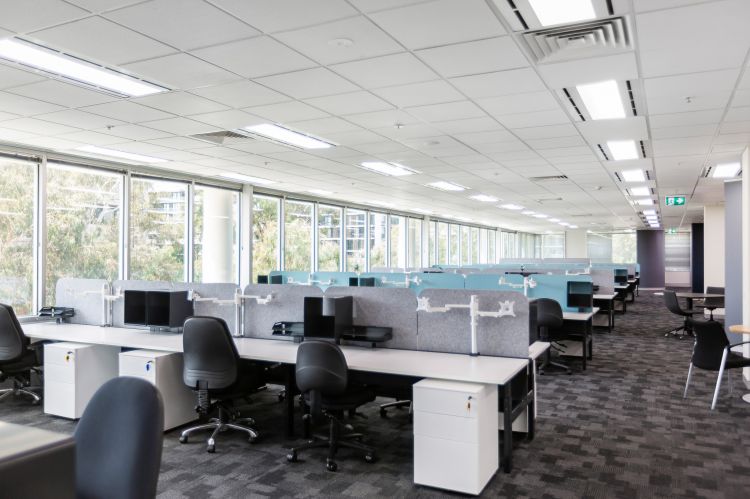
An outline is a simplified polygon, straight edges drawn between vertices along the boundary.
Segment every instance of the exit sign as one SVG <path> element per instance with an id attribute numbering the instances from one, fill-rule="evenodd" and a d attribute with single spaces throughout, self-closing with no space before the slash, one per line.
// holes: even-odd
<path id="1" fill-rule="evenodd" d="M 684 196 L 666 196 L 665 199 L 665 205 L 668 206 L 684 206 L 686 203 L 686 197 Z"/>

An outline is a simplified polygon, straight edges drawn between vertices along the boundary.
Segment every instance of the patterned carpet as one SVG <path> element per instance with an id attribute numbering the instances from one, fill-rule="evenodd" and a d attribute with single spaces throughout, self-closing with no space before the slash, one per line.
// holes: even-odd
<path id="1" fill-rule="evenodd" d="M 739 398 L 746 391 L 737 372 L 733 373 L 735 390 L 731 396 L 724 392 L 714 413 L 708 409 L 716 374 L 697 371 L 688 400 L 681 399 L 692 343 L 662 336 L 681 321 L 665 312 L 661 297 L 644 291 L 634 304 L 629 304 L 627 316 L 617 316 L 617 326 L 611 335 L 602 330 L 595 333 L 594 358 L 585 373 L 551 374 L 539 377 L 538 437 L 531 443 L 519 440 L 514 449 L 515 470 L 509 475 L 498 472 L 483 493 L 486 497 L 581 498 L 621 498 L 681 497 L 746 498 L 750 489 L 750 406 Z M 340 451 L 338 473 L 325 472 L 323 450 L 303 452 L 299 463 L 287 464 L 281 424 L 282 407 L 276 400 L 274 389 L 257 397 L 251 411 L 263 438 L 253 445 L 236 433 L 221 434 L 214 455 L 206 454 L 201 440 L 179 445 L 177 430 L 166 434 L 158 497 L 163 498 L 315 497 L 443 497 L 457 495 L 412 485 L 412 431 L 406 411 L 394 411 L 393 416 L 382 420 L 374 403 L 362 411 L 369 418 L 354 422 L 378 448 L 379 460 L 371 465 L 349 451 Z M 1 419 L 70 433 L 74 423 L 42 414 L 41 410 L 20 399 L 0 402 Z"/>

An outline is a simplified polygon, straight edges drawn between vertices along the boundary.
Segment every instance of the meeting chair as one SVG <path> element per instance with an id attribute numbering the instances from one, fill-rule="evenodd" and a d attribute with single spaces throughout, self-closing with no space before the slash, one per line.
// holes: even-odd
<path id="1" fill-rule="evenodd" d="M 12 395 L 24 395 L 31 398 L 33 404 L 38 404 L 41 400 L 41 386 L 32 386 L 32 374 L 36 374 L 40 379 L 42 374 L 42 343 L 33 346 L 25 335 L 11 306 L 4 304 L 0 304 L 0 382 L 11 380 L 11 387 L 0 390 L 0 400 Z"/>
<path id="2" fill-rule="evenodd" d="M 88 404 L 74 431 L 76 462 L 76 497 L 80 499 L 138 499 L 155 498 L 163 448 L 164 414 L 163 403 L 158 390 L 154 385 L 140 378 L 128 377 L 118 377 L 107 382 L 98 389 Z"/>
<path id="3" fill-rule="evenodd" d="M 710 316 L 709 320 L 713 321 L 714 319 L 713 313 L 715 309 L 720 308 L 724 308 L 724 296 L 720 297 L 706 297 L 702 302 L 695 305 L 696 306 L 704 309 L 709 310 Z M 708 286 L 705 293 L 710 294 L 724 295 L 725 291 L 725 287 Z"/>
<path id="4" fill-rule="evenodd" d="M 687 398 L 688 390 L 692 376 L 694 367 L 710 371 L 718 371 L 718 375 L 711 406 L 711 410 L 715 409 L 720 390 L 722 377 L 725 370 L 746 367 L 750 367 L 750 359 L 730 351 L 734 347 L 750 343 L 749 341 L 730 344 L 722 324 L 716 321 L 701 321 L 689 319 L 690 326 L 696 337 L 683 397 Z M 727 370 L 731 393 L 732 386 L 731 379 Z"/>
<path id="5" fill-rule="evenodd" d="M 693 315 L 699 313 L 699 312 L 693 309 L 682 309 L 680 305 L 675 291 L 666 289 L 664 291 L 664 298 L 667 309 L 674 314 L 683 317 L 684 319 L 683 325 L 664 334 L 665 337 L 674 336 L 681 339 L 691 334 L 691 330 L 689 322 Z M 680 333 L 681 330 L 685 333 Z"/>
<path id="6" fill-rule="evenodd" d="M 547 298 L 539 298 L 535 300 L 537 315 L 537 326 L 539 333 L 539 338 L 543 341 L 551 342 L 558 351 L 564 350 L 555 344 L 563 340 L 568 339 L 569 335 L 562 330 L 563 324 L 563 312 L 559 303 L 555 300 Z M 553 347 L 552 345 L 547 351 L 543 362 L 539 369 L 539 374 L 544 374 L 547 368 L 552 367 L 556 367 L 561 369 L 568 374 L 572 373 L 571 368 L 563 364 L 551 361 L 551 351 Z"/>
<path id="7" fill-rule="evenodd" d="M 346 413 L 376 399 L 374 393 L 366 387 L 353 385 L 349 380 L 348 365 L 341 349 L 333 343 L 317 340 L 306 340 L 298 346 L 295 372 L 297 385 L 302 394 L 305 406 L 308 411 L 303 419 L 314 422 L 326 418 L 328 422 L 328 437 L 315 437 L 307 442 L 290 450 L 287 456 L 288 462 L 297 462 L 299 451 L 322 447 L 328 448 L 326 463 L 326 470 L 334 472 L 338 468 L 335 459 L 337 450 L 342 447 L 363 451 L 366 462 L 375 462 L 375 449 L 360 442 L 363 435 L 357 433 L 342 435 L 342 427 L 349 431 L 353 430 L 352 426 L 341 421 Z"/>
<path id="8" fill-rule="evenodd" d="M 190 435 L 196 432 L 212 430 L 205 449 L 210 453 L 215 453 L 215 440 L 219 433 L 230 429 L 246 433 L 251 444 L 260 434 L 251 426 L 255 423 L 252 418 L 243 418 L 233 404 L 234 400 L 245 399 L 265 386 L 262 369 L 251 362 L 240 358 L 226 322 L 220 318 L 195 316 L 185 320 L 183 328 L 183 382 L 197 393 L 197 403 L 196 410 L 202 423 L 182 431 L 178 440 L 182 443 L 187 443 Z"/>

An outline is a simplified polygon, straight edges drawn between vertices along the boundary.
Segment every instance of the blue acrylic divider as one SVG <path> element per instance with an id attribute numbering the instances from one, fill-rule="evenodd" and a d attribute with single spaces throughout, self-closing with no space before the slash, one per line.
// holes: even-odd
<path id="1" fill-rule="evenodd" d="M 282 278 L 282 284 L 309 284 L 310 277 L 310 273 L 306 271 L 273 271 L 269 273 L 269 283 L 272 276 L 280 275 Z"/>
<path id="2" fill-rule="evenodd" d="M 548 298 L 556 300 L 565 311 L 577 312 L 577 308 L 567 307 L 567 284 L 569 281 L 580 282 L 592 282 L 591 276 L 585 275 L 550 275 L 540 274 L 531 276 L 536 282 L 536 287 L 530 288 L 528 296 L 530 299 L 535 298 Z"/>
<path id="3" fill-rule="evenodd" d="M 375 287 L 398 288 L 408 288 L 407 280 L 407 274 L 402 272 L 368 272 L 359 274 L 360 278 L 375 278 Z"/>
<path id="4" fill-rule="evenodd" d="M 335 286 L 349 286 L 349 279 L 352 277 L 357 277 L 357 273 L 351 272 L 318 271 L 320 272 L 313 272 L 310 276 L 310 284 L 318 287 L 325 291 L 328 287 Z"/>
<path id="5" fill-rule="evenodd" d="M 410 289 L 414 291 L 417 295 L 423 290 L 428 289 L 465 289 L 465 276 L 461 274 L 451 273 L 414 273 L 409 275 L 412 279 L 417 277 L 420 282 L 410 282 Z"/>

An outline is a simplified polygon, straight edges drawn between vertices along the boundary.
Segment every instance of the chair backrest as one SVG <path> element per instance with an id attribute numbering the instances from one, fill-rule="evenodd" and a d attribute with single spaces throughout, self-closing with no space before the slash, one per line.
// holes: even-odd
<path id="1" fill-rule="evenodd" d="M 720 308 L 724 308 L 724 297 L 706 297 L 703 303 L 705 307 Z M 707 294 L 717 294 L 724 295 L 725 291 L 725 287 L 709 286 L 705 289 Z"/>
<path id="2" fill-rule="evenodd" d="M 730 344 L 725 332 L 722 324 L 716 321 L 708 321 L 689 319 L 688 324 L 692 326 L 696 339 L 692 357 L 692 362 L 694 366 L 702 369 L 718 371 L 720 367 L 722 356 L 725 348 Z"/>
<path id="3" fill-rule="evenodd" d="M 305 340 L 298 346 L 295 373 L 297 386 L 301 392 L 309 395 L 309 401 L 313 415 L 317 415 L 320 411 L 321 396 L 335 396 L 345 392 L 348 384 L 348 365 L 341 349 L 333 343 L 316 340 Z"/>
<path id="4" fill-rule="evenodd" d="M 671 290 L 665 289 L 663 293 L 665 304 L 668 310 L 673 313 L 682 316 L 686 315 L 680 306 L 677 296 L 675 291 Z"/>
<path id="5" fill-rule="evenodd" d="M 8 362 L 13 361 L 21 357 L 29 343 L 29 339 L 25 336 L 12 307 L 5 304 L 0 304 L 0 362 Z"/>
<path id="6" fill-rule="evenodd" d="M 100 387 L 88 404 L 74 432 L 76 447 L 76 497 L 83 499 L 107 498 L 114 499 L 153 498 L 156 494 L 163 444 L 164 419 L 162 398 L 154 385 L 140 378 L 121 377 L 110 380 Z"/>
<path id="7" fill-rule="evenodd" d="M 537 309 L 537 327 L 542 328 L 553 329 L 562 327 L 563 323 L 563 312 L 560 304 L 556 300 L 548 298 L 540 298 L 535 300 Z"/>
<path id="8" fill-rule="evenodd" d="M 238 373 L 239 355 L 232 337 L 225 321 L 219 318 L 197 316 L 186 319 L 183 328 L 183 358 L 184 362 L 183 375 L 184 384 L 193 389 L 221 389 L 231 386 L 237 379 Z"/>

